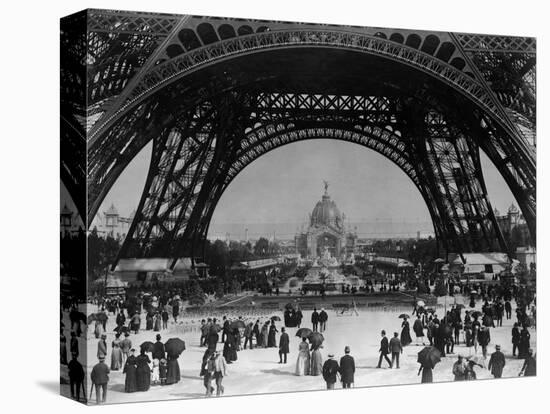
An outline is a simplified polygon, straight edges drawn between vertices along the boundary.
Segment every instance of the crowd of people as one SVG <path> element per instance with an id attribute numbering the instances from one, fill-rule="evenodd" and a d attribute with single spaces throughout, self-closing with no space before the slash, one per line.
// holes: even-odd
<path id="1" fill-rule="evenodd" d="M 181 308 L 176 297 L 145 301 L 141 303 L 116 300 L 104 301 L 100 312 L 90 316 L 94 328 L 91 334 L 97 338 L 97 363 L 92 368 L 90 378 L 96 393 L 97 404 L 106 402 L 109 374 L 117 371 L 124 374 L 124 391 L 128 393 L 148 391 L 153 386 L 176 384 L 181 380 L 178 358 L 181 354 L 168 352 L 159 332 L 167 329 L 170 320 L 177 323 Z M 415 299 L 412 315 L 402 314 L 401 332 L 394 332 L 389 339 L 382 330 L 377 368 L 381 368 L 384 359 L 390 368 L 400 369 L 400 357 L 406 347 L 412 344 L 434 347 L 442 358 L 454 353 L 457 345 L 465 346 L 469 355 L 459 354 L 452 368 L 453 377 L 456 381 L 476 379 L 475 366 L 485 366 L 495 378 L 501 378 L 506 362 L 499 343 L 495 345 L 495 351 L 489 355 L 488 349 L 491 342 L 491 329 L 501 327 L 503 321 L 512 319 L 512 298 L 506 292 L 502 295 L 483 294 L 481 310 L 477 310 L 476 292 L 470 290 L 470 309 L 455 303 L 439 318 L 436 310 Z M 273 348 L 277 350 L 278 364 L 287 364 L 290 351 L 290 339 L 285 327 L 276 326 L 282 320 L 277 316 L 261 319 L 222 316 L 221 321 L 214 317 L 202 319 L 198 332 L 198 344 L 205 349 L 199 373 L 203 380 L 206 397 L 224 395 L 223 378 L 229 374 L 228 365 L 238 362 L 238 352 L 260 348 Z M 324 361 L 321 352 L 323 340 L 313 342 L 309 336 L 302 336 L 297 351 L 294 372 L 297 376 L 322 376 L 328 389 L 333 389 L 339 378 L 344 389 L 354 384 L 355 362 L 349 346 L 344 347 L 344 354 L 338 362 L 331 352 Z M 518 301 L 514 316 L 516 320 L 511 331 L 512 356 L 525 360 L 519 375 L 530 376 L 536 374 L 536 358 L 530 344 L 530 330 L 536 319 L 536 301 L 526 302 Z M 78 400 L 83 389 L 85 371 L 78 359 L 80 353 L 78 338 L 83 331 L 77 310 L 70 311 L 71 327 L 69 344 L 61 328 L 61 363 L 68 366 L 71 395 Z M 318 311 L 315 307 L 311 315 L 311 333 L 321 335 L 327 332 L 328 312 L 323 308 Z M 303 315 L 301 309 L 290 307 L 284 311 L 284 325 L 301 329 Z M 139 334 L 143 327 L 147 331 L 156 332 L 156 341 L 149 348 L 132 343 L 132 335 Z M 421 363 L 418 373 L 422 382 L 432 382 L 435 363 Z M 113 340 L 108 345 L 106 331 L 109 311 L 113 314 L 116 326 Z M 66 358 L 69 351 L 73 359 Z M 409 319 L 414 319 L 411 329 Z"/>

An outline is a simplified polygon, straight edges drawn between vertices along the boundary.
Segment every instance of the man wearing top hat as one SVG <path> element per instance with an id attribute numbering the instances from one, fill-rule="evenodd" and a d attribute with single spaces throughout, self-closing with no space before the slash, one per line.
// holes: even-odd
<path id="1" fill-rule="evenodd" d="M 354 359 L 350 354 L 350 347 L 346 345 L 345 350 L 345 354 L 340 360 L 340 370 L 341 380 L 343 388 L 350 388 L 352 383 L 354 383 L 355 364 Z"/>
<path id="2" fill-rule="evenodd" d="M 328 358 L 325 362 L 322 369 L 323 377 L 327 385 L 327 390 L 333 390 L 334 386 L 337 381 L 337 375 L 339 371 L 339 367 L 338 362 L 334 358 L 334 354 L 329 352 Z"/>
<path id="3" fill-rule="evenodd" d="M 505 358 L 503 354 L 500 350 L 501 348 L 499 344 L 495 346 L 496 351 L 491 355 L 488 365 L 488 369 L 495 378 L 501 378 L 502 376 L 503 369 L 505 365 Z"/>

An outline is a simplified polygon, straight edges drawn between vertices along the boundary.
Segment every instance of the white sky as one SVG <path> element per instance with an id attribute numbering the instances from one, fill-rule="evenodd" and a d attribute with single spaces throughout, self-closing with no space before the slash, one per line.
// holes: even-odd
<path id="1" fill-rule="evenodd" d="M 350 223 L 369 223 L 369 231 L 408 234 L 417 230 L 428 232 L 432 230 L 429 213 L 417 189 L 403 172 L 389 160 L 373 151 L 355 144 L 327 139 L 318 139 L 289 144 L 272 151 L 253 162 L 236 177 L 222 196 L 214 214 L 210 228 L 210 236 L 224 234 L 230 230 L 235 236 L 244 234 L 244 227 L 253 227 L 248 236 L 256 237 L 261 233 L 271 234 L 276 231 L 281 235 L 293 232 L 296 227 L 304 222 L 323 192 L 323 179 L 329 182 L 329 193 Z M 151 149 L 150 143 L 136 157 L 121 175 L 103 202 L 99 212 L 106 211 L 113 202 L 122 216 L 128 216 L 137 207 L 149 164 Z M 486 157 L 482 155 L 482 163 L 491 204 L 504 213 L 514 199 L 499 173 Z"/>

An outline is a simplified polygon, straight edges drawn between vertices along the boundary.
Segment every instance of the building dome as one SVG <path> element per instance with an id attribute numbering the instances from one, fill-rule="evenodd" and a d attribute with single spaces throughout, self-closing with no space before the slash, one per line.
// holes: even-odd
<path id="1" fill-rule="evenodd" d="M 330 197 L 325 190 L 325 194 L 322 196 L 322 200 L 317 203 L 314 208 L 311 215 L 311 225 L 324 226 L 331 226 L 335 227 L 339 229 L 343 228 L 343 222 L 342 215 L 338 208 L 336 204 Z"/>

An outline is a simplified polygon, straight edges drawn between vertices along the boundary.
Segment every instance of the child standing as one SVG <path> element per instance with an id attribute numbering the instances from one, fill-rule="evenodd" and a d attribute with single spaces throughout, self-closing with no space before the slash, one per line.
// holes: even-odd
<path id="1" fill-rule="evenodd" d="M 165 385 L 167 376 L 167 363 L 166 359 L 162 358 L 160 361 L 159 366 L 159 375 L 160 383 L 161 385 Z"/>

